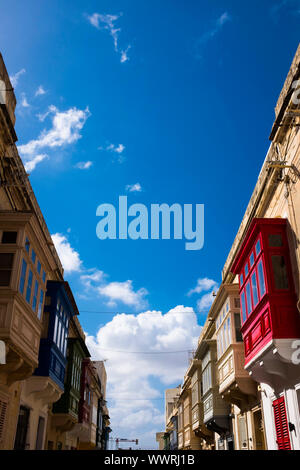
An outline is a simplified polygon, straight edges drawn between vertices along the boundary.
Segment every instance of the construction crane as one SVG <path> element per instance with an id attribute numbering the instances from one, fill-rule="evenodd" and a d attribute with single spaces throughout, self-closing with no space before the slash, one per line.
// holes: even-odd
<path id="1" fill-rule="evenodd" d="M 115 443 L 115 448 L 116 450 L 120 450 L 119 445 L 119 443 L 123 442 L 127 442 L 136 443 L 134 444 L 138 445 L 138 439 L 134 439 L 118 438 L 111 438 L 110 441 L 114 441 Z"/>

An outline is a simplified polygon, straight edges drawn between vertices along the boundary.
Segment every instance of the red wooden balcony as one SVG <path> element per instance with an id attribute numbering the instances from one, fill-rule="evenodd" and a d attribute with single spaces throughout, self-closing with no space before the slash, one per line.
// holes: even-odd
<path id="1" fill-rule="evenodd" d="M 297 306 L 297 299 L 294 286 L 291 262 L 291 256 L 287 234 L 287 221 L 283 219 L 254 219 L 250 226 L 233 264 L 231 271 L 239 276 L 240 285 L 241 317 L 242 326 L 241 331 L 243 335 L 245 351 L 245 367 L 257 360 L 263 352 L 268 350 L 270 345 L 274 345 L 273 354 L 279 353 L 284 361 L 291 362 L 293 350 L 291 344 L 294 339 L 300 338 L 300 318 Z"/>

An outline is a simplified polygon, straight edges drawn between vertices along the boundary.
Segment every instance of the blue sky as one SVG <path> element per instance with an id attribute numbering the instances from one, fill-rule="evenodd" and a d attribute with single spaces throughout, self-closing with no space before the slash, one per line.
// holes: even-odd
<path id="1" fill-rule="evenodd" d="M 72 287 L 81 313 L 80 320 L 88 336 L 89 346 L 95 357 L 106 359 L 109 381 L 108 397 L 115 437 L 139 438 L 143 447 L 154 447 L 155 432 L 163 429 L 163 389 L 180 384 L 187 362 L 188 350 L 193 349 L 210 304 L 212 290 L 216 290 L 221 280 L 221 271 L 241 220 L 269 145 L 268 138 L 274 117 L 274 107 L 299 41 L 300 0 L 269 1 L 173 1 L 79 1 L 25 2 L 13 0 L 1 8 L 1 50 L 18 99 L 16 128 L 19 149 L 43 213 L 65 267 L 65 275 Z M 103 203 L 117 204 L 119 195 L 128 195 L 128 203 L 205 204 L 205 243 L 202 251 L 186 251 L 181 240 L 99 240 L 96 236 L 96 207 Z"/>

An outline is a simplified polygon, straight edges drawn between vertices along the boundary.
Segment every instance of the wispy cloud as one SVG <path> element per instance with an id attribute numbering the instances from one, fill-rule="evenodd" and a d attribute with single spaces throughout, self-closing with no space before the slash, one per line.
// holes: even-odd
<path id="1" fill-rule="evenodd" d="M 215 20 L 213 25 L 211 29 L 202 34 L 197 40 L 195 44 L 196 54 L 197 59 L 198 58 L 202 58 L 201 53 L 202 52 L 201 48 L 210 41 L 216 36 L 220 33 L 226 23 L 230 22 L 232 19 L 229 13 L 228 12 L 224 12 L 220 17 Z"/>
<path id="2" fill-rule="evenodd" d="M 285 10 L 290 13 L 299 14 L 300 14 L 300 0 L 281 0 L 274 4 L 270 7 L 270 13 L 271 17 L 274 22 L 278 22 L 280 18 L 282 11 Z"/>
<path id="3" fill-rule="evenodd" d="M 21 96 L 21 106 L 25 108 L 29 108 L 30 106 L 27 100 L 26 94 L 24 93 L 22 93 Z"/>
<path id="4" fill-rule="evenodd" d="M 110 143 L 103 147 L 103 146 L 98 147 L 98 150 L 102 151 L 106 151 L 112 153 L 117 157 L 116 160 L 120 163 L 122 163 L 125 159 L 123 153 L 125 149 L 125 146 L 122 144 L 112 144 Z"/>
<path id="5" fill-rule="evenodd" d="M 90 115 L 89 109 L 81 110 L 75 107 L 62 112 L 53 106 L 49 107 L 50 113 L 54 114 L 52 118 L 52 127 L 48 130 L 43 130 L 37 139 L 33 139 L 26 144 L 18 146 L 18 150 L 28 168 L 33 162 L 38 162 L 37 157 L 42 152 L 44 156 L 44 151 L 56 149 L 75 142 L 81 138 L 81 131 L 86 121 Z M 36 165 L 34 165 L 32 169 L 34 169 Z"/>
<path id="6" fill-rule="evenodd" d="M 100 30 L 104 30 L 108 31 L 111 36 L 113 40 L 114 48 L 115 52 L 119 53 L 121 55 L 120 62 L 123 63 L 129 60 L 128 52 L 132 45 L 128 45 L 126 49 L 119 49 L 119 35 L 122 29 L 115 26 L 115 22 L 122 16 L 122 12 L 118 15 L 103 14 L 95 13 L 91 16 L 87 15 L 88 20 L 92 26 Z"/>
<path id="7" fill-rule="evenodd" d="M 91 161 L 82 162 L 84 161 L 80 162 L 78 162 L 75 166 L 75 168 L 82 170 L 86 170 L 90 168 L 93 164 L 93 162 Z"/>
<path id="8" fill-rule="evenodd" d="M 20 77 L 22 75 L 27 72 L 26 71 L 24 68 L 20 70 L 20 71 L 9 77 L 12 85 L 12 87 L 16 88 Z"/>
<path id="9" fill-rule="evenodd" d="M 40 85 L 36 91 L 35 93 L 35 97 L 46 94 L 46 92 L 42 85 Z"/>
<path id="10" fill-rule="evenodd" d="M 134 183 L 136 184 L 126 185 L 126 191 L 131 192 L 141 192 L 142 190 L 141 184 L 139 183 Z"/>
<path id="11" fill-rule="evenodd" d="M 25 170 L 28 172 L 32 172 L 38 164 L 44 160 L 49 158 L 47 154 L 39 154 L 34 156 L 24 163 Z"/>

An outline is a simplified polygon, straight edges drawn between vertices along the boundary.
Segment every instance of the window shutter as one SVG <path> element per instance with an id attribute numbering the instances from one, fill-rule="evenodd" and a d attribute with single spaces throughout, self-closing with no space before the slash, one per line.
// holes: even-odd
<path id="1" fill-rule="evenodd" d="M 273 402 L 273 406 L 277 439 L 278 450 L 291 450 L 291 446 L 289 434 L 289 430 L 286 412 L 285 405 L 285 401 L 283 396 Z"/>
<path id="2" fill-rule="evenodd" d="M 7 407 L 8 403 L 4 401 L 0 400 L 0 440 L 1 442 L 4 436 L 5 426 Z"/>

